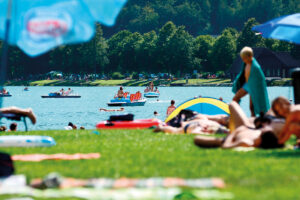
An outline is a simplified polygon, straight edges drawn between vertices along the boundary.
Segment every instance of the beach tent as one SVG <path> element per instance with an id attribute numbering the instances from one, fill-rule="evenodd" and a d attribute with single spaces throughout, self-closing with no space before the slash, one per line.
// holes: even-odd
<path id="1" fill-rule="evenodd" d="M 203 114 L 211 115 L 224 114 L 229 115 L 230 113 L 228 104 L 218 99 L 209 97 L 202 97 L 200 98 L 194 98 L 187 101 L 186 101 L 178 106 L 167 118 L 165 122 L 167 123 L 179 114 L 181 110 L 187 109 Z"/>

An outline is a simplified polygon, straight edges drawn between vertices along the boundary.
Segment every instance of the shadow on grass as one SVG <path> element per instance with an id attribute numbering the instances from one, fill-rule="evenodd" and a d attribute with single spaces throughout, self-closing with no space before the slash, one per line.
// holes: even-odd
<path id="1" fill-rule="evenodd" d="M 300 150 L 293 150 L 285 151 L 277 150 L 275 151 L 270 153 L 268 152 L 263 153 L 258 155 L 259 156 L 264 157 L 268 157 L 285 158 L 297 158 L 299 157 L 300 159 Z"/>

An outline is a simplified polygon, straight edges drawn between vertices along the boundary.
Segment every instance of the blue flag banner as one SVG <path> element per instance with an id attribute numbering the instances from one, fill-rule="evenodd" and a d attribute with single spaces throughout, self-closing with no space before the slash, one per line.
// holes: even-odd
<path id="1" fill-rule="evenodd" d="M 48 51 L 57 46 L 65 44 L 69 44 L 85 42 L 89 41 L 95 35 L 95 22 L 99 22 L 106 25 L 113 25 L 118 14 L 126 2 L 126 0 L 37 0 L 13 0 L 9 34 L 9 44 L 19 46 L 24 52 L 30 56 L 37 56 Z M 5 26 L 7 15 L 8 0 L 0 0 L 0 39 L 4 39 L 5 30 Z"/>

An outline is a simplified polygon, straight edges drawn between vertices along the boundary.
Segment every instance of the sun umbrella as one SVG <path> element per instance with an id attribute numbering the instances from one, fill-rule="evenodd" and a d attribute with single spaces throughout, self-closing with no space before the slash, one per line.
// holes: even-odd
<path id="1" fill-rule="evenodd" d="M 255 26 L 251 29 L 254 31 L 259 32 L 261 33 L 263 37 L 268 38 L 277 39 L 295 43 L 300 45 L 300 13 L 296 13 L 298 14 L 289 15 L 274 19 L 261 25 Z"/>

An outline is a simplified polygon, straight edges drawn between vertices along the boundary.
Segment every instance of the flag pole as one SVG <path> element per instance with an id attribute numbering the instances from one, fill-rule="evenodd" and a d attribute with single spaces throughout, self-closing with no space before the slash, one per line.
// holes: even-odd
<path id="1" fill-rule="evenodd" d="M 7 68 L 8 58 L 8 45 L 10 29 L 12 12 L 12 8 L 13 0 L 8 0 L 7 15 L 5 25 L 5 32 L 3 44 L 2 49 L 1 61 L 0 70 L 0 89 L 2 92 L 6 79 Z M 2 98 L 0 98 L 0 109 L 2 106 Z"/>

